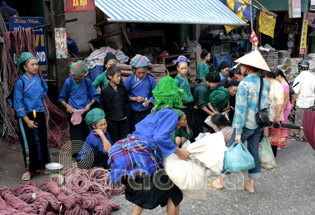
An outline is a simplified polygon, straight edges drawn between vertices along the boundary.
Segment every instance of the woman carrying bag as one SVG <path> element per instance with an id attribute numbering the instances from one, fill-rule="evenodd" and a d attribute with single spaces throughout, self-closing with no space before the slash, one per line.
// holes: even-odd
<path id="1" fill-rule="evenodd" d="M 231 146 L 234 142 L 238 143 L 247 141 L 248 145 L 248 150 L 254 159 L 255 167 L 248 170 L 249 181 L 243 188 L 250 193 L 255 193 L 254 184 L 255 179 L 261 178 L 259 157 L 258 153 L 260 138 L 263 131 L 263 126 L 259 125 L 255 115 L 262 112 L 258 110 L 264 110 L 268 112 L 270 107 L 269 100 L 270 83 L 266 80 L 262 80 L 262 78 L 258 76 L 257 72 L 260 70 L 270 71 L 269 67 L 258 50 L 256 50 L 236 60 L 236 62 L 241 63 L 241 67 L 242 73 L 246 73 L 248 74 L 239 85 L 237 94 L 236 95 L 236 102 L 235 113 L 232 126 L 234 131 L 228 146 Z M 223 189 L 223 178 L 227 169 L 212 184 L 215 189 Z M 262 86 L 261 90 L 256 86 Z"/>

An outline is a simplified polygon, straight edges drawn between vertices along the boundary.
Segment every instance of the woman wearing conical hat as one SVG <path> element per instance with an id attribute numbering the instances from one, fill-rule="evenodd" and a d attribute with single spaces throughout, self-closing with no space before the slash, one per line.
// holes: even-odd
<path id="1" fill-rule="evenodd" d="M 235 112 L 232 126 L 234 130 L 233 134 L 229 142 L 228 146 L 232 145 L 235 142 L 239 143 L 247 141 L 249 151 L 254 158 L 255 164 L 255 168 L 249 170 L 248 173 L 249 178 L 248 182 L 244 187 L 247 192 L 251 193 L 255 193 L 254 184 L 255 180 L 261 177 L 258 151 L 260 139 L 264 128 L 258 125 L 255 117 L 258 110 L 258 102 L 260 87 L 260 78 L 257 72 L 261 70 L 270 71 L 269 67 L 258 50 L 256 50 L 234 61 L 241 64 L 241 74 L 248 74 L 239 85 L 236 97 L 236 101 Z M 268 80 L 263 80 L 263 85 L 261 98 L 260 102 L 261 110 L 267 108 L 269 111 L 270 107 L 269 97 L 270 85 Z M 223 189 L 223 177 L 226 176 L 225 171 L 210 185 L 217 189 Z"/>

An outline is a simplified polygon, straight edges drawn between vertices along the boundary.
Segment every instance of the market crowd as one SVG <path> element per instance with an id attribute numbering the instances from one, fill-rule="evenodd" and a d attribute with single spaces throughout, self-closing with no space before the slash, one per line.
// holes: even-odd
<path id="1" fill-rule="evenodd" d="M 184 55 L 173 61 L 178 73 L 174 78 L 167 76 L 157 83 L 149 73 L 151 63 L 147 57 L 138 54 L 131 59 L 130 63 L 135 73 L 126 79 L 124 84 L 115 54 L 108 53 L 104 60 L 104 70 L 93 82 L 87 77 L 88 69 L 83 61 L 72 63 L 69 78 L 65 81 L 58 100 L 65 108 L 69 118 L 71 140 L 80 140 L 84 142 L 81 152 L 73 155 L 74 165 L 87 157 L 87 151 L 94 153 L 93 166 L 111 168 L 111 183 L 121 181 L 126 185 L 125 198 L 135 204 L 133 214 L 140 214 L 143 209 L 152 209 L 160 205 L 167 205 L 167 214 L 178 214 L 182 195 L 181 190 L 175 186 L 166 190 L 161 190 L 152 183 L 150 190 L 136 190 L 126 182 L 126 178 L 119 170 L 126 170 L 126 175 L 133 176 L 136 183 L 142 183 L 145 177 L 153 180 L 152 176 L 159 168 L 163 168 L 163 158 L 176 154 L 180 159 L 187 160 L 190 154 L 182 145 L 190 139 L 191 143 L 202 132 L 222 132 L 227 148 L 234 143 L 247 142 L 248 150 L 255 160 L 255 167 L 249 170 L 249 180 L 245 186 L 246 192 L 255 193 L 254 183 L 257 178 L 261 177 L 258 151 L 260 142 L 263 136 L 268 136 L 268 127 L 258 123 L 257 114 L 259 110 L 266 111 L 271 126 L 281 123 L 286 124 L 291 110 L 296 107 L 295 124 L 302 127 L 303 113 L 315 104 L 315 76 L 309 72 L 309 61 L 303 60 L 298 64 L 300 73 L 291 87 L 283 70 L 271 71 L 258 50 L 254 51 L 236 60 L 234 67 L 224 60 L 214 72 L 209 65 L 211 53 L 204 49 L 201 54 L 202 61 L 198 67 L 197 86 L 191 87 L 188 77 L 191 62 Z M 25 165 L 25 172 L 21 179 L 27 181 L 31 179 L 31 173 L 41 169 L 45 175 L 50 173 L 44 166 L 50 162 L 48 149 L 47 122 L 43 100 L 46 95 L 48 88 L 44 80 L 38 76 L 38 62 L 31 53 L 23 52 L 17 62 L 21 77 L 14 86 L 14 107 L 19 124 Z M 211 186 L 217 189 L 223 189 L 223 180 L 229 173 L 224 169 Z M 301 141 L 307 140 L 300 135 L 300 130 L 290 134 Z M 162 184 L 168 179 L 166 175 L 160 178 Z M 272 146 L 275 157 L 279 148 Z M 149 174 L 142 174 L 141 170 Z"/>

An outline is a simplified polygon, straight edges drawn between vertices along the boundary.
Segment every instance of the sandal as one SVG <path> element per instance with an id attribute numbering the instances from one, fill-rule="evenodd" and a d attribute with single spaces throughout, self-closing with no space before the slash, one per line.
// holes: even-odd
<path id="1" fill-rule="evenodd" d="M 298 141 L 303 142 L 307 142 L 307 139 L 304 137 L 300 137 L 295 139 Z"/>
<path id="2" fill-rule="evenodd" d="M 31 173 L 28 171 L 26 172 L 22 175 L 22 180 L 25 181 L 29 181 L 31 178 Z"/>
<path id="3" fill-rule="evenodd" d="M 42 172 L 43 175 L 49 175 L 50 173 L 50 171 L 49 170 L 45 168 Z"/>
<path id="4" fill-rule="evenodd" d="M 291 133 L 290 136 L 290 137 L 294 137 L 299 138 L 300 136 L 300 135 L 295 133 Z"/>

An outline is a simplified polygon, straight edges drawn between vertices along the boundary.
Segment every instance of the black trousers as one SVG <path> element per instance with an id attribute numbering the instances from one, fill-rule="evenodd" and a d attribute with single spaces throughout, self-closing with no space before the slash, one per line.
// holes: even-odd
<path id="1" fill-rule="evenodd" d="M 90 133 L 90 129 L 88 127 L 85 121 L 86 111 L 83 115 L 82 113 L 82 119 L 81 123 L 77 125 L 73 125 L 71 122 L 71 115 L 68 115 L 69 122 L 70 128 L 70 136 L 71 140 L 80 140 L 84 142 L 86 138 L 89 134 Z"/>
<path id="2" fill-rule="evenodd" d="M 70 127 L 70 137 L 71 141 L 76 140 L 83 141 L 84 143 L 86 139 L 90 132 L 90 130 L 87 125 L 84 119 L 87 113 L 86 112 L 82 114 L 82 119 L 81 123 L 77 125 L 73 125 L 71 121 L 71 116 L 72 115 L 68 114 L 68 120 Z M 81 144 L 80 144 L 77 146 L 73 145 L 74 143 L 71 144 L 72 148 L 72 157 L 75 158 L 76 158 L 79 151 L 78 149 L 79 149 Z"/>
<path id="3" fill-rule="evenodd" d="M 96 148 L 94 148 L 93 151 L 94 157 L 94 161 L 92 167 L 103 167 L 105 169 L 109 169 L 109 165 L 107 164 L 108 160 L 108 156 L 106 153 L 106 155 L 104 154 Z"/>
<path id="4" fill-rule="evenodd" d="M 208 117 L 208 114 L 203 111 L 204 110 L 198 109 L 193 108 L 192 111 L 193 115 L 192 113 L 193 133 L 193 138 L 197 137 L 200 134 L 198 133 L 203 133 L 203 127 L 205 119 Z M 207 125 L 206 127 L 208 127 Z"/>
<path id="5" fill-rule="evenodd" d="M 48 145 L 48 137 L 47 124 L 45 112 L 38 112 L 35 120 L 32 112 L 27 114 L 28 118 L 35 121 L 38 124 L 38 128 L 34 129 L 30 129 L 22 118 L 18 118 L 18 120 L 20 131 L 20 136 L 22 148 L 22 151 L 24 158 L 26 172 L 27 171 L 35 172 L 37 170 L 41 170 L 45 168 L 45 164 L 49 163 L 50 159 Z"/>
<path id="6" fill-rule="evenodd" d="M 130 125 L 129 130 L 130 128 L 129 132 L 132 133 L 134 130 L 135 132 L 135 125 L 142 120 L 149 114 L 150 114 L 151 111 L 151 107 L 150 109 L 143 111 L 139 112 L 137 111 L 131 110 L 131 113 L 129 119 Z"/>
<path id="7" fill-rule="evenodd" d="M 113 142 L 114 143 L 121 139 L 126 138 L 129 133 L 129 124 L 128 119 L 123 119 L 125 120 L 118 121 L 108 120 L 108 132 L 110 135 L 110 137 Z"/>

